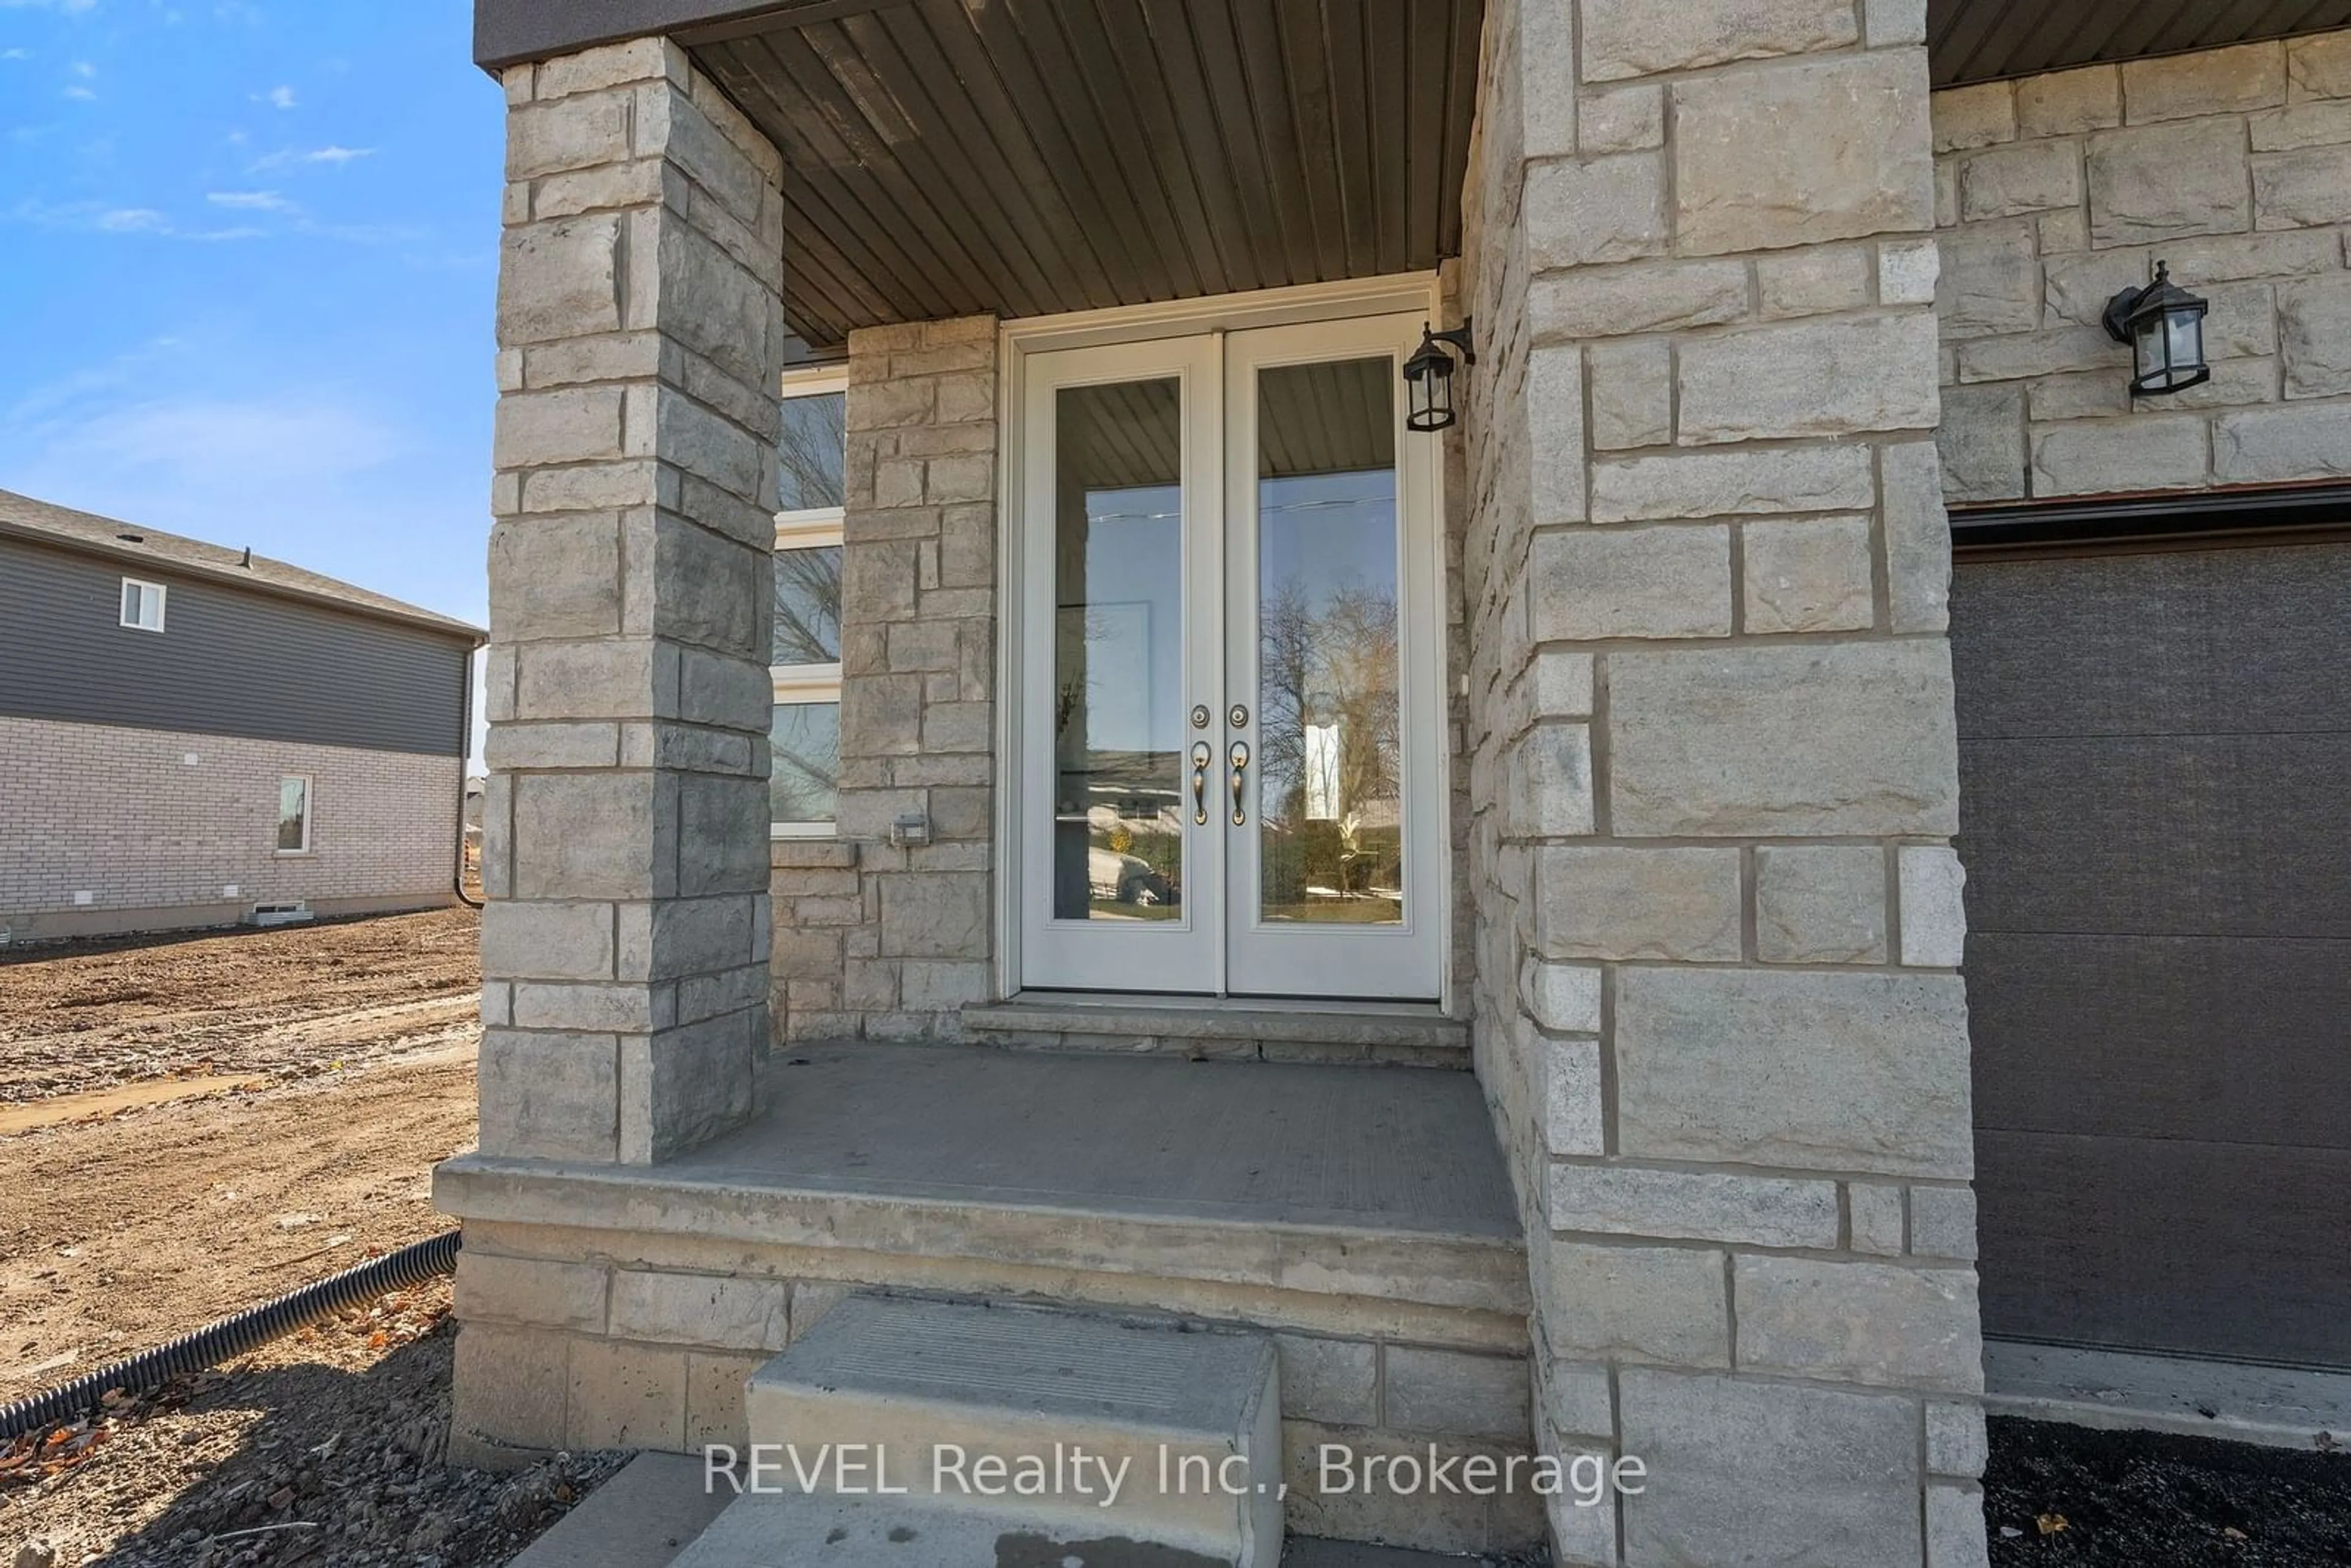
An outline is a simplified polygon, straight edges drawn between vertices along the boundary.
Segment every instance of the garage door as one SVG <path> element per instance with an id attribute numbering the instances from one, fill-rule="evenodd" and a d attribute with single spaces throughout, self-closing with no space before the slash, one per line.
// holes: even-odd
<path id="1" fill-rule="evenodd" d="M 2002 1337 L 2351 1367 L 2351 544 L 2338 542 L 1959 560 L 1952 601 L 1970 934 L 1966 957 L 1974 1042 L 1985 1331 Z"/>

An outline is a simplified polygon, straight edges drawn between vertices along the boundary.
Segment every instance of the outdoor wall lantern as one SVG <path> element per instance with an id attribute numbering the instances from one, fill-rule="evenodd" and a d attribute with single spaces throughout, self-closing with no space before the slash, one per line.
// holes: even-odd
<path id="1" fill-rule="evenodd" d="M 1461 328 L 1439 332 L 1424 324 L 1424 337 L 1418 350 L 1404 364 L 1402 373 L 1410 389 L 1406 427 L 1416 432 L 1437 432 L 1451 426 L 1458 421 L 1451 390 L 1455 363 L 1445 344 L 1458 348 L 1464 363 L 1475 365 L 1469 323 L 1466 319 Z"/>
<path id="2" fill-rule="evenodd" d="M 2126 288 L 2114 296 L 2104 311 L 2104 327 L 2116 340 L 2132 346 L 2135 371 L 2129 391 L 2134 397 L 2169 395 L 2210 381 L 2211 372 L 2204 356 L 2203 324 L 2210 303 L 2171 283 L 2166 264 L 2158 261 L 2154 279 L 2146 288 Z"/>

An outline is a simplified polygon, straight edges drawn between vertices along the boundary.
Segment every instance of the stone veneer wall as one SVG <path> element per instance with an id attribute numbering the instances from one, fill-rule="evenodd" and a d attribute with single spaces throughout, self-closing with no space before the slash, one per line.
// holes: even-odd
<path id="1" fill-rule="evenodd" d="M 480 1149 L 486 1155 L 648 1165 L 720 1133 L 750 1114 L 756 1064 L 768 1051 L 769 650 L 779 381 L 783 355 L 781 156 L 673 43 L 656 37 L 597 48 L 505 72 L 508 113 L 493 502 L 485 825 Z"/>
<path id="2" fill-rule="evenodd" d="M 745 1444 L 744 1381 L 852 1291 L 877 1286 L 966 1297 L 1059 1301 L 1138 1321 L 1270 1331 L 1280 1358 L 1284 1461 L 1291 1531 L 1458 1552 L 1520 1552 L 1541 1537 L 1542 1512 L 1532 1495 L 1319 1494 L 1314 1466 L 1321 1444 L 1343 1444 L 1364 1455 L 1485 1454 L 1501 1461 L 1527 1453 L 1528 1364 L 1519 1315 L 1349 1293 L 1337 1281 L 1295 1291 L 1189 1277 L 1071 1269 L 1063 1248 L 1003 1235 L 996 1259 L 879 1254 L 843 1245 L 747 1244 L 692 1233 L 517 1223 L 470 1219 L 455 1283 L 461 1319 L 452 1455 L 465 1462 L 510 1467 L 554 1448 L 638 1448 L 693 1453 L 707 1443 Z"/>
<path id="3" fill-rule="evenodd" d="M 992 958 L 997 563 L 997 320 L 981 317 L 862 329 L 850 339 L 842 606 L 842 691 L 840 802 L 835 838 L 774 844 L 774 1004 L 784 1038 L 960 1039 L 960 1007 L 995 995 Z M 927 821 L 928 843 L 893 845 L 892 824 L 909 813 Z"/>
<path id="4" fill-rule="evenodd" d="M 1473 882 L 1479 904 L 1478 1057 L 1523 1205 L 1533 1287 L 1537 1440 L 1552 1452 L 1637 1454 L 1654 1479 L 1616 1510 L 1552 1509 L 1557 1551 L 1573 1563 L 1980 1564 L 1985 1560 L 1968 1051 L 1962 984 L 1953 703 L 1945 633 L 1949 543 L 1938 486 L 1935 212 L 1923 0 L 1498 0 L 1490 6 L 1465 284 L 1480 341 L 1468 422 Z"/>
<path id="5" fill-rule="evenodd" d="M 1957 503 L 2346 477 L 2351 468 L 2351 31 L 2104 66 L 1937 93 L 1933 105 L 1944 271 L 1941 302 L 1947 497 Z M 2157 259 L 2168 260 L 2176 281 L 2212 301 L 2206 330 L 2214 379 L 2183 394 L 2132 403 L 2127 390 L 2132 355 L 2098 325 L 2106 300 L 2120 288 L 2145 284 Z"/>

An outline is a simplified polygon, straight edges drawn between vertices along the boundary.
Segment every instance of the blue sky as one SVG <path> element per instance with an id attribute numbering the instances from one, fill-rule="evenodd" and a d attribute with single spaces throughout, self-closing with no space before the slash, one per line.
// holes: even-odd
<path id="1" fill-rule="evenodd" d="M 471 65 L 468 0 L 0 0 L 0 487 L 280 558 L 481 624 L 483 619 L 503 100 L 496 83 Z"/>

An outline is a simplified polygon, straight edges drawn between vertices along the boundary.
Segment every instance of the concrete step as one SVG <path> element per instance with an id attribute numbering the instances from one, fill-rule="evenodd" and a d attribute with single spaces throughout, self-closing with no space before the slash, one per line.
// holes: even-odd
<path id="1" fill-rule="evenodd" d="M 734 1502 L 668 1568 L 1228 1568 L 1234 1559 L 1122 1536 L 1105 1525 L 1088 1534 L 1067 1521 L 1026 1517 L 1016 1510 L 904 1506 L 903 1499 L 794 1493 L 746 1495 Z"/>
<path id="2" fill-rule="evenodd" d="M 987 1542 L 971 1562 L 997 1568 L 996 1542 L 1017 1548 L 1044 1541 L 1060 1553 L 1040 1558 L 1046 1568 L 1061 1568 L 1073 1559 L 1084 1568 L 1169 1568 L 1173 1551 L 1098 1535 L 1057 1542 L 998 1511 L 977 1519 L 942 1510 L 910 1523 L 886 1499 L 794 1494 L 734 1499 L 723 1479 L 714 1491 L 702 1458 L 647 1452 L 641 1455 L 573 1509 L 510 1564 L 509 1568 L 907 1568 L 961 1560 L 947 1553 Z M 1445 1555 L 1292 1535 L 1284 1542 L 1283 1568 L 1524 1568 L 1524 1563 Z M 910 1539 L 891 1541 L 893 1531 L 914 1530 Z M 854 1550 L 870 1553 L 862 1565 L 847 1554 Z M 723 1516 L 726 1528 L 705 1534 Z"/>
<path id="3" fill-rule="evenodd" d="M 836 1306 L 802 1339 L 752 1376 L 744 1414 L 762 1488 L 778 1494 L 818 1492 L 863 1506 L 825 1526 L 850 1531 L 831 1545 L 866 1539 L 880 1552 L 896 1529 L 947 1532 L 956 1554 L 891 1558 L 947 1568 L 992 1568 L 1008 1531 L 1068 1549 L 1037 1558 L 1041 1566 L 1084 1555 L 1072 1543 L 1111 1542 L 1162 1549 L 1165 1568 L 1213 1563 L 1236 1568 L 1276 1568 L 1282 1545 L 1281 1454 L 1276 1354 L 1268 1336 L 1135 1325 L 1078 1312 L 854 1295 Z M 769 1497 L 742 1517 L 799 1531 L 808 1508 L 778 1510 Z M 781 1563 L 865 1563 L 864 1557 L 777 1557 Z M 725 1540 L 766 1527 L 745 1522 Z"/>
<path id="4" fill-rule="evenodd" d="M 982 1040 L 1028 1049 L 1173 1056 L 1191 1059 L 1422 1066 L 1466 1070 L 1470 1066 L 1468 1026 L 1427 1004 L 1239 1005 L 1195 998 L 1099 997 L 1025 992 L 1006 1001 L 966 1006 L 961 1015 L 965 1026 Z"/>

